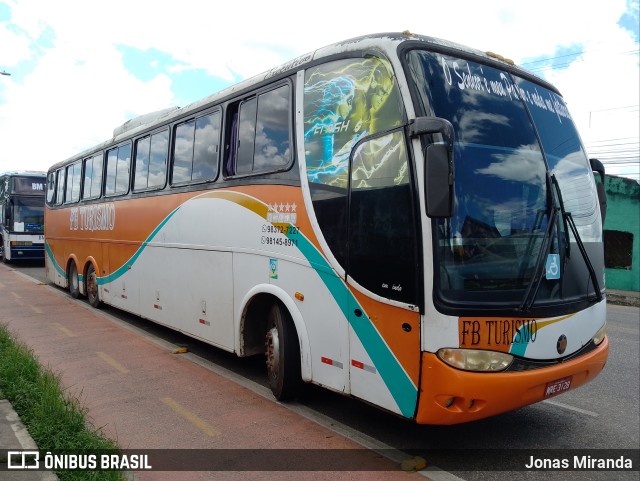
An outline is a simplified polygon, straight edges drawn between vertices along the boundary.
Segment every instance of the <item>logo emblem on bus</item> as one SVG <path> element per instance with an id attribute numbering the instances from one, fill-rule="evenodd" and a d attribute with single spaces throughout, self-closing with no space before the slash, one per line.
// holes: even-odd
<path id="1" fill-rule="evenodd" d="M 557 350 L 558 354 L 562 354 L 565 352 L 567 345 L 567 340 L 566 336 L 563 334 L 558 338 L 557 345 Z"/>

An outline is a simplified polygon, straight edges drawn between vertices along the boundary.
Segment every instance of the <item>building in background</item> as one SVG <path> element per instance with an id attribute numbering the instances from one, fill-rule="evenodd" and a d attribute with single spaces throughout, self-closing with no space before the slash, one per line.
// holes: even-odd
<path id="1" fill-rule="evenodd" d="M 607 213 L 604 228 L 604 237 L 606 284 L 607 288 L 628 291 L 640 291 L 640 183 L 633 179 L 607 175 L 605 183 L 607 198 Z"/>

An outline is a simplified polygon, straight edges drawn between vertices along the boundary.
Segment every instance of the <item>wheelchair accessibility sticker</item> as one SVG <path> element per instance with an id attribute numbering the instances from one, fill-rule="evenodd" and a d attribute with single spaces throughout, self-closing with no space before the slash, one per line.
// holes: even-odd
<path id="1" fill-rule="evenodd" d="M 560 277 L 560 271 L 559 254 L 549 254 L 547 258 L 546 265 L 546 279 L 550 280 L 559 279 Z"/>

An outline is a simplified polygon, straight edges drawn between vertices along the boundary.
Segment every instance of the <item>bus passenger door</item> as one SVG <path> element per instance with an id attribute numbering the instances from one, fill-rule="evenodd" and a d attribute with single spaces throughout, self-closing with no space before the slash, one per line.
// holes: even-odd
<path id="1" fill-rule="evenodd" d="M 347 280 L 351 292 L 349 309 L 350 331 L 350 382 L 353 395 L 408 417 L 413 417 L 416 405 L 420 358 L 420 315 L 418 307 L 419 279 L 418 244 L 416 204 L 404 138 L 400 130 L 361 144 L 354 153 L 350 171 Z"/>

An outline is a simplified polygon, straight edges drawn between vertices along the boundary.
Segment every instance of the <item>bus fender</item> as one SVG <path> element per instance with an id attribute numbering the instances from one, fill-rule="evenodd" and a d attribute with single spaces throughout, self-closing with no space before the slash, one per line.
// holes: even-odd
<path id="1" fill-rule="evenodd" d="M 65 288 L 69 288 L 70 284 L 69 273 L 69 268 L 71 264 L 71 262 L 74 262 L 79 276 L 81 276 L 82 271 L 80 268 L 80 264 L 76 255 L 72 253 L 69 256 L 64 267 L 66 283 Z"/>
<path id="2" fill-rule="evenodd" d="M 312 377 L 310 347 L 307 330 L 302 315 L 294 301 L 288 293 L 279 287 L 269 284 L 256 285 L 246 293 L 241 302 L 239 310 L 242 314 L 238 322 L 237 338 L 236 345 L 236 351 L 240 353 L 240 344 L 241 334 L 244 328 L 245 312 L 249 304 L 254 297 L 261 294 L 268 294 L 273 296 L 280 300 L 287 309 L 294 323 L 298 337 L 300 347 L 301 367 L 301 376 L 303 381 L 310 382 Z"/>

